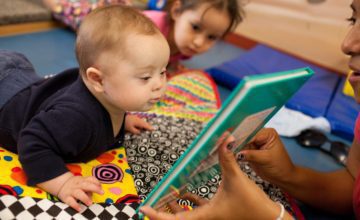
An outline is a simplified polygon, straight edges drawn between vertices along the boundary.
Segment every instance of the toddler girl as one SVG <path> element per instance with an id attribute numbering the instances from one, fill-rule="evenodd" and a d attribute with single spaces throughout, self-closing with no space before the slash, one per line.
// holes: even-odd
<path id="1" fill-rule="evenodd" d="M 229 32 L 233 30 L 243 19 L 244 15 L 241 4 L 236 0 L 168 0 L 164 11 L 144 11 L 143 13 L 151 19 L 158 27 L 165 36 L 170 46 L 171 54 L 170 60 L 171 66 L 179 69 L 178 61 L 182 59 L 186 59 L 198 54 L 204 53 L 214 46 L 217 41 L 225 36 Z"/>
<path id="2" fill-rule="evenodd" d="M 170 46 L 171 53 L 169 71 L 178 70 L 183 68 L 178 63 L 179 60 L 186 59 L 198 54 L 204 53 L 214 46 L 217 41 L 223 37 L 229 32 L 233 30 L 243 19 L 244 15 L 241 3 L 237 0 L 167 0 L 163 11 L 147 10 L 142 12 L 151 19 L 159 28 L 166 38 Z M 105 0 L 101 1 L 93 0 L 61 0 L 56 3 L 52 0 L 43 0 L 51 8 L 54 13 L 55 18 L 60 20 L 76 31 L 85 15 L 95 8 L 111 4 L 131 4 L 131 0 Z"/>

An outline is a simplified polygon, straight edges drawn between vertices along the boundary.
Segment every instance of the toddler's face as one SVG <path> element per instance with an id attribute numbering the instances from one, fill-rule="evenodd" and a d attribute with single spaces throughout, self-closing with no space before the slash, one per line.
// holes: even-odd
<path id="1" fill-rule="evenodd" d="M 230 20 L 229 16 L 226 11 L 220 11 L 214 8 L 209 8 L 209 4 L 202 4 L 197 8 L 193 10 L 186 10 L 181 13 L 177 12 L 172 16 L 174 20 L 174 41 L 178 49 L 181 53 L 185 55 L 190 56 L 203 53 L 210 49 L 215 44 L 217 40 L 221 38 L 229 26 L 230 24 Z"/>
<path id="2" fill-rule="evenodd" d="M 114 53 L 110 53 L 104 58 L 107 63 L 107 73 L 104 79 L 104 98 L 109 106 L 114 111 L 122 110 L 123 111 L 148 111 L 160 100 L 164 93 L 166 88 L 166 67 L 168 63 L 170 53 L 168 44 L 164 37 L 159 34 L 149 36 L 138 34 L 134 34 L 127 40 L 125 52 L 119 52 L 125 54 L 125 58 L 118 58 Z"/>
<path id="3" fill-rule="evenodd" d="M 352 86 L 354 90 L 356 102 L 360 103 L 360 0 L 354 0 L 351 6 L 353 10 L 353 14 L 349 19 L 352 25 L 352 26 L 342 44 L 342 49 L 344 53 L 350 56 L 349 65 L 350 69 L 355 72 L 350 76 L 349 81 Z"/>

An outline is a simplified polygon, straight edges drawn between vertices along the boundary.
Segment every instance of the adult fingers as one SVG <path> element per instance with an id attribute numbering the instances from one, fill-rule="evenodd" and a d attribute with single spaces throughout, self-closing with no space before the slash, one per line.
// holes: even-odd
<path id="1" fill-rule="evenodd" d="M 185 194 L 181 196 L 182 199 L 186 199 L 190 201 L 199 206 L 201 206 L 208 203 L 209 202 L 208 200 L 201 197 L 197 195 L 193 194 L 189 192 L 186 192 Z"/>
<path id="2" fill-rule="evenodd" d="M 271 154 L 271 152 L 264 150 L 242 150 L 237 156 L 241 161 L 245 161 L 253 163 L 260 165 L 264 165 L 269 164 L 269 163 L 273 158 Z"/>
<path id="3" fill-rule="evenodd" d="M 275 140 L 279 139 L 279 137 L 275 129 L 271 128 L 263 128 L 258 132 L 246 146 L 249 149 L 265 149 L 270 148 L 272 147 Z"/>
<path id="4" fill-rule="evenodd" d="M 183 211 L 184 211 L 182 207 L 178 204 L 176 200 L 174 200 L 167 204 L 168 207 L 172 213 L 177 213 Z"/>
<path id="5" fill-rule="evenodd" d="M 152 220 L 170 220 L 175 219 L 175 216 L 171 214 L 163 212 L 159 212 L 152 208 L 148 206 L 144 206 L 140 208 L 140 212 L 142 213 Z"/>
<path id="6" fill-rule="evenodd" d="M 232 151 L 228 150 L 227 145 L 224 144 L 219 147 L 219 159 L 222 172 L 224 178 L 229 177 L 231 178 L 232 177 L 238 173 L 240 171 L 237 163 Z"/>

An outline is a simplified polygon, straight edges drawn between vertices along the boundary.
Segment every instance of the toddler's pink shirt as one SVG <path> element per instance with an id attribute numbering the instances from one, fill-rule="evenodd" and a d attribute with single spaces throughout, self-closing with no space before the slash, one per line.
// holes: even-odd
<path id="1" fill-rule="evenodd" d="M 355 181 L 355 187 L 353 193 L 353 207 L 356 217 L 356 219 L 360 219 L 360 171 Z M 360 112 L 356 120 L 354 131 L 354 141 L 357 141 L 359 144 L 360 142 Z"/>
<path id="2" fill-rule="evenodd" d="M 167 13 L 162 11 L 149 10 L 145 10 L 144 12 L 143 10 L 143 14 L 150 18 L 157 26 L 161 32 L 162 32 L 165 37 L 166 39 L 169 33 L 170 27 L 170 26 L 167 20 Z M 182 60 L 191 58 L 191 57 L 183 55 L 184 54 L 178 53 L 170 56 L 170 63 L 175 62 L 179 60 Z"/>

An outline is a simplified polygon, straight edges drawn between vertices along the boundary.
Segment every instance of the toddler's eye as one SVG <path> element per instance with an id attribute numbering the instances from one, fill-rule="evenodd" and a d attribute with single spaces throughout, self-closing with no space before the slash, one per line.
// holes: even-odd
<path id="1" fill-rule="evenodd" d="M 209 35 L 208 38 L 209 40 L 214 41 L 218 39 L 218 37 L 214 35 Z"/>
<path id="2" fill-rule="evenodd" d="M 200 26 L 196 24 L 192 24 L 192 29 L 195 31 L 199 31 L 200 30 Z"/>
<path id="3" fill-rule="evenodd" d="M 140 79 L 142 80 L 147 81 L 152 78 L 149 76 L 146 77 L 141 77 Z"/>
<path id="4" fill-rule="evenodd" d="M 356 21 L 357 20 L 353 17 L 345 19 L 349 22 L 350 22 L 350 25 L 354 25 Z"/>

